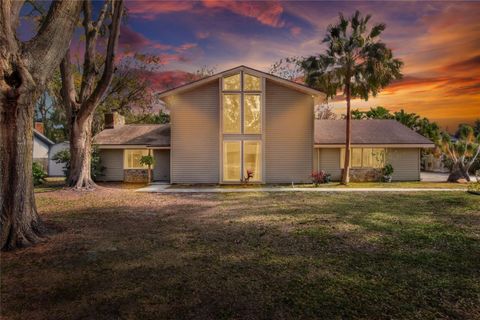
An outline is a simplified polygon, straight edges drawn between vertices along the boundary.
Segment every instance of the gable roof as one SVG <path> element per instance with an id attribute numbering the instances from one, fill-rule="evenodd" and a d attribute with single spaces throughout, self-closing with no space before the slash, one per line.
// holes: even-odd
<path id="1" fill-rule="evenodd" d="M 170 147 L 170 124 L 131 124 L 129 125 L 123 125 L 116 128 L 103 130 L 94 137 L 94 144 L 99 145 L 126 145 L 152 147 Z"/>
<path id="2" fill-rule="evenodd" d="M 175 94 L 187 91 L 215 80 L 217 80 L 225 75 L 235 73 L 241 71 L 245 71 L 254 75 L 256 74 L 277 83 L 301 92 L 302 92 L 316 96 L 324 97 L 326 95 L 324 93 L 315 89 L 309 87 L 305 85 L 270 74 L 265 72 L 254 69 L 243 65 L 230 69 L 224 71 L 211 76 L 188 83 L 162 92 L 157 95 L 158 98 L 164 98 L 169 96 Z"/>
<path id="3" fill-rule="evenodd" d="M 35 129 L 33 129 L 34 135 L 34 139 L 36 138 L 40 140 L 44 143 L 48 145 L 52 145 L 55 144 L 55 143 L 46 137 L 46 136 Z"/>
<path id="4" fill-rule="evenodd" d="M 395 120 L 352 120 L 352 145 L 399 145 L 408 146 L 415 145 L 419 147 L 434 147 L 433 142 L 405 126 Z M 315 127 L 314 140 L 316 145 L 338 145 L 345 144 L 346 130 L 346 120 L 315 120 Z"/>

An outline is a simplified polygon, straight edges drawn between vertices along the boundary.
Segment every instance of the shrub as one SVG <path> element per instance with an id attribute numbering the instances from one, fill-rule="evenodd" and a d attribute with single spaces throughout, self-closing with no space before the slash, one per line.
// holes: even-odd
<path id="1" fill-rule="evenodd" d="M 382 168 L 383 182 L 391 182 L 392 178 L 392 177 L 394 170 L 393 166 L 391 164 L 387 164 Z"/>
<path id="2" fill-rule="evenodd" d="M 45 177 L 46 179 L 47 175 L 42 166 L 37 162 L 33 162 L 32 167 L 33 175 L 33 179 L 34 185 L 39 185 L 45 182 Z"/>
<path id="3" fill-rule="evenodd" d="M 321 171 L 316 171 L 312 172 L 311 177 L 312 177 L 312 181 L 315 186 L 317 186 L 320 184 L 322 184 L 330 182 L 331 175 L 327 173 L 323 170 L 319 170 Z"/>

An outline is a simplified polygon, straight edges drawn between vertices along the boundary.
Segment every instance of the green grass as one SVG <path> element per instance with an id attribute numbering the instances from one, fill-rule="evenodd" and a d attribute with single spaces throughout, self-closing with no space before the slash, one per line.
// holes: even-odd
<path id="1" fill-rule="evenodd" d="M 120 189 L 102 189 L 96 192 L 74 193 L 64 190 L 37 194 L 37 205 L 43 218 L 54 232 L 46 243 L 20 251 L 2 254 L 2 319 L 77 319 L 81 318 L 104 319 L 230 319 L 312 319 L 434 319 L 443 318 L 480 319 L 480 197 L 465 192 L 384 194 L 377 193 L 288 193 L 170 194 L 142 194 Z"/>

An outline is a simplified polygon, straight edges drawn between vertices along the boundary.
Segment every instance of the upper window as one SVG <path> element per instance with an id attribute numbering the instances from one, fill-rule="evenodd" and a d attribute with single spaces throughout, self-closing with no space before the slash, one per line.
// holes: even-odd
<path id="1" fill-rule="evenodd" d="M 244 94 L 244 133 L 249 134 L 261 134 L 261 98 L 260 94 Z"/>
<path id="2" fill-rule="evenodd" d="M 224 93 L 222 94 L 223 110 L 223 133 L 228 134 L 262 134 L 261 124 L 262 120 L 262 99 L 261 92 L 262 86 L 260 77 L 241 72 L 236 74 L 223 77 L 222 86 Z"/>
<path id="3" fill-rule="evenodd" d="M 245 73 L 244 74 L 244 91 L 261 91 L 261 81 L 260 77 L 258 77 Z"/>
<path id="4" fill-rule="evenodd" d="M 230 133 L 234 134 L 237 133 L 241 133 L 241 94 L 223 94 L 223 133 Z"/>
<path id="5" fill-rule="evenodd" d="M 126 149 L 124 152 L 124 169 L 143 169 L 148 168 L 148 166 L 140 164 L 140 160 L 143 156 L 147 156 L 148 154 L 148 150 L 146 149 Z"/>
<path id="6" fill-rule="evenodd" d="M 241 78 L 240 73 L 238 74 L 236 74 L 226 77 L 223 78 L 223 90 L 226 91 L 241 91 Z"/>
<path id="7" fill-rule="evenodd" d="M 384 167 L 385 163 L 385 148 L 351 148 L 351 168 L 380 168 Z M 341 149 L 340 167 L 344 169 L 345 153 L 345 149 Z"/>

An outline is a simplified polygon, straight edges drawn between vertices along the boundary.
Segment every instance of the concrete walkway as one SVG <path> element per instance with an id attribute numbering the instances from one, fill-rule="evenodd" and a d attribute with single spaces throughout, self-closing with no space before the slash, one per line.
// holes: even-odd
<path id="1" fill-rule="evenodd" d="M 334 192 L 400 192 L 443 192 L 466 191 L 466 189 L 458 188 L 453 189 L 441 188 L 333 188 L 335 187 L 327 188 L 313 188 L 279 187 L 246 188 L 214 188 L 216 187 L 208 188 L 169 188 L 170 186 L 166 184 L 153 184 L 143 188 L 137 189 L 136 192 L 165 193 L 234 193 L 257 192 L 319 192 L 323 193 Z"/>

